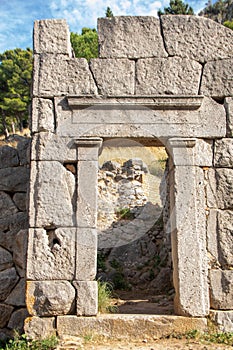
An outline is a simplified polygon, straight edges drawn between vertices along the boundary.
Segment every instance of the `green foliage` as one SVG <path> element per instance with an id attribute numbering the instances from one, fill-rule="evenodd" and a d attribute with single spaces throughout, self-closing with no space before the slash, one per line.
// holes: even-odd
<path id="1" fill-rule="evenodd" d="M 128 220 L 133 219 L 134 219 L 134 215 L 130 210 L 130 208 L 118 208 L 117 210 L 116 208 L 116 213 L 117 217 L 119 220 L 124 219 Z"/>
<path id="2" fill-rule="evenodd" d="M 225 24 L 223 25 L 233 30 L 233 20 L 231 21 L 226 21 L 222 24 Z"/>
<path id="3" fill-rule="evenodd" d="M 224 344 L 228 345 L 233 346 L 233 334 L 232 332 L 226 333 L 228 332 L 207 332 L 203 333 L 198 331 L 199 330 L 193 330 L 191 331 L 190 331 L 185 334 L 186 339 L 194 339 L 200 341 L 210 342 L 211 343 Z"/>
<path id="4" fill-rule="evenodd" d="M 217 0 L 213 5 L 211 1 L 210 2 L 209 0 L 206 6 L 198 15 L 203 16 L 211 19 L 219 23 L 221 23 L 225 25 L 225 22 L 231 22 L 233 17 L 233 6 L 232 0 Z M 228 27 L 231 28 L 232 30 L 232 27 Z"/>
<path id="5" fill-rule="evenodd" d="M 106 271 L 105 255 L 102 252 L 98 252 L 97 255 L 97 268 L 98 272 L 100 270 L 104 272 L 105 271 Z"/>
<path id="6" fill-rule="evenodd" d="M 159 10 L 158 12 L 158 16 L 171 14 L 172 15 L 181 15 L 179 14 L 188 15 L 194 15 L 194 12 L 192 8 L 187 4 L 186 4 L 180 0 L 170 0 L 170 6 L 164 8 L 164 11 Z"/>
<path id="7" fill-rule="evenodd" d="M 98 311 L 101 313 L 117 312 L 117 307 L 113 305 L 111 305 L 112 297 L 112 293 L 113 289 L 111 284 L 109 282 L 105 282 L 100 280 L 97 281 L 98 285 Z"/>
<path id="8" fill-rule="evenodd" d="M 112 11 L 110 7 L 107 7 L 106 12 L 106 17 L 110 17 L 109 18 L 114 16 Z"/>
<path id="9" fill-rule="evenodd" d="M 24 50 L 17 48 L 13 50 L 8 50 L 1 54 L 0 55 L 0 133 L 5 132 L 14 123 L 16 127 L 22 130 L 23 124 L 27 122 L 28 118 L 28 113 L 30 101 L 30 90 L 32 79 L 32 52 L 30 49 Z"/>
<path id="10" fill-rule="evenodd" d="M 58 344 L 58 340 L 55 336 L 46 339 L 40 340 L 28 340 L 26 336 L 26 335 L 19 336 L 17 333 L 14 338 L 14 339 L 7 341 L 4 345 L 0 345 L 0 350 L 51 350 L 56 349 L 56 348 Z"/>
<path id="11" fill-rule="evenodd" d="M 88 28 L 84 27 L 86 28 L 82 28 L 82 33 L 80 34 L 71 32 L 70 36 L 71 44 L 77 58 L 85 58 L 89 61 L 92 58 L 97 58 L 98 56 L 98 35 L 96 29 L 92 29 Z"/>

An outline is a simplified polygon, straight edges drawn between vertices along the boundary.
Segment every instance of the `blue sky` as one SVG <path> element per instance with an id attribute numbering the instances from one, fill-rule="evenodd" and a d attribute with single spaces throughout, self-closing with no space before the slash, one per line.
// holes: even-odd
<path id="1" fill-rule="evenodd" d="M 40 19 L 62 18 L 66 19 L 71 31 L 80 33 L 82 27 L 96 27 L 98 17 L 104 17 L 106 8 L 109 5 L 115 15 L 151 15 L 157 16 L 157 11 L 169 5 L 169 0 L 162 0 L 158 1 L 148 0 L 109 0 L 107 3 L 106 0 L 0 0 L 0 54 L 8 49 L 32 47 L 32 39 L 33 21 Z M 204 7 L 207 0 L 203 0 L 195 1 L 189 0 L 185 2 L 192 6 L 196 14 Z"/>

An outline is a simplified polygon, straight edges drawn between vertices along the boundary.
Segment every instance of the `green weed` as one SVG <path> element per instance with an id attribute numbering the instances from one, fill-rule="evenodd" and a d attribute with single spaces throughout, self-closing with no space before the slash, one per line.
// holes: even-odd
<path id="1" fill-rule="evenodd" d="M 14 338 L 14 339 L 9 340 L 3 344 L 0 345 L 0 350 L 51 350 L 55 349 L 58 344 L 58 339 L 54 336 L 46 339 L 38 340 L 29 340 L 26 335 L 21 335 L 16 334 Z"/>
<path id="2" fill-rule="evenodd" d="M 105 282 L 100 280 L 97 281 L 98 285 L 98 311 L 101 313 L 110 313 L 117 312 L 117 307 L 113 305 L 111 305 L 112 299 L 112 290 L 113 290 L 112 286 L 109 282 Z"/>

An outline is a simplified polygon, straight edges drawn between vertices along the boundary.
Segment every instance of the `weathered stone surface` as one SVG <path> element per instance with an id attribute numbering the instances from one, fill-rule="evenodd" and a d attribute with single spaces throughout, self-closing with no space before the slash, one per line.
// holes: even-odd
<path id="1" fill-rule="evenodd" d="M 10 318 L 12 312 L 14 308 L 11 306 L 3 304 L 0 304 L 0 328 L 2 328 L 6 326 Z"/>
<path id="2" fill-rule="evenodd" d="M 136 64 L 136 94 L 141 95 L 159 94 L 184 95 L 197 95 L 198 93 L 201 73 L 201 65 L 195 61 L 187 59 L 182 59 L 178 57 L 160 58 L 139 59 Z"/>
<path id="3" fill-rule="evenodd" d="M 5 301 L 7 304 L 19 307 L 20 306 L 25 306 L 25 295 L 26 285 L 25 280 L 23 277 L 18 283 L 16 286 L 9 295 Z"/>
<path id="4" fill-rule="evenodd" d="M 233 169 L 217 169 L 216 172 L 216 186 L 217 202 L 218 208 L 223 209 L 233 209 Z"/>
<path id="5" fill-rule="evenodd" d="M 74 278 L 75 264 L 75 256 L 76 228 L 58 228 L 53 230 L 35 229 L 29 229 L 29 240 L 27 262 L 28 260 L 27 271 L 27 278 L 34 280 L 55 280 L 64 279 L 71 280 Z"/>
<path id="6" fill-rule="evenodd" d="M 27 189 L 29 181 L 29 169 L 25 167 L 21 166 L 21 167 L 8 168 L 0 169 L 0 191 L 17 192 L 17 191 L 22 192 L 27 191 Z"/>
<path id="7" fill-rule="evenodd" d="M 77 336 L 89 334 L 91 329 L 95 335 L 118 339 L 139 340 L 146 339 L 144 338 L 153 340 L 167 337 L 172 334 L 184 334 L 189 331 L 196 329 L 200 331 L 205 331 L 207 328 L 207 319 L 203 318 L 190 318 L 178 316 L 142 315 L 125 315 L 111 314 L 107 315 L 100 315 L 97 317 L 82 317 L 72 316 L 58 317 L 57 321 L 58 337 L 66 335 Z"/>
<path id="8" fill-rule="evenodd" d="M 19 193 L 15 193 L 13 197 L 13 201 L 17 207 L 20 211 L 26 211 L 27 207 L 27 194 L 22 192 L 23 193 L 17 192 Z"/>
<path id="9" fill-rule="evenodd" d="M 213 311 L 213 309 L 210 313 L 210 318 L 217 326 L 219 331 L 224 332 L 233 332 L 233 311 Z"/>
<path id="10" fill-rule="evenodd" d="M 5 168 L 18 166 L 19 164 L 19 160 L 18 156 L 17 151 L 16 149 L 7 145 L 0 147 L 0 169 Z"/>
<path id="11" fill-rule="evenodd" d="M 92 59 L 90 66 L 96 81 L 99 93 L 103 95 L 127 95 L 134 94 L 135 68 L 135 62 L 130 60 L 124 59 Z"/>
<path id="12" fill-rule="evenodd" d="M 18 212 L 18 210 L 11 198 L 7 193 L 0 191 L 0 219 L 3 219 L 8 216 L 14 214 Z"/>
<path id="13" fill-rule="evenodd" d="M 76 312 L 80 317 L 81 315 L 88 316 L 92 316 L 97 315 L 98 309 L 98 290 L 97 281 L 75 281 L 73 283 L 77 291 L 77 301 L 76 299 L 77 307 Z"/>
<path id="14" fill-rule="evenodd" d="M 31 138 L 24 137 L 16 135 L 18 136 L 13 136 L 18 140 L 17 149 L 20 162 L 20 165 L 29 165 L 30 163 L 30 150 Z"/>
<path id="15" fill-rule="evenodd" d="M 23 308 L 21 309 L 19 309 L 12 313 L 11 317 L 8 324 L 8 328 L 13 329 L 19 332 L 22 332 L 24 327 L 24 321 L 29 315 L 27 309 Z"/>
<path id="16" fill-rule="evenodd" d="M 172 15 L 161 16 L 162 28 L 167 52 L 172 56 L 176 56 L 194 59 L 200 62 L 204 62 L 232 57 L 233 45 L 233 34 L 231 30 L 209 19 L 203 17 L 195 16 L 180 15 L 176 16 Z"/>
<path id="17" fill-rule="evenodd" d="M 26 303 L 29 314 L 33 316 L 41 316 L 62 315 L 69 314 L 73 310 L 75 299 L 75 289 L 69 281 L 27 281 L 26 294 Z"/>
<path id="18" fill-rule="evenodd" d="M 16 235 L 19 231 L 21 229 L 27 229 L 28 227 L 28 218 L 27 213 L 21 212 L 15 214 L 5 217 L 7 218 L 1 219 L 0 220 L 0 245 L 10 251 L 12 251 L 15 240 Z"/>
<path id="19" fill-rule="evenodd" d="M 27 256 L 28 235 L 28 230 L 21 230 L 15 235 L 13 245 L 13 260 L 16 266 L 16 269 L 20 277 L 25 277 L 26 264 Z"/>
<path id="20" fill-rule="evenodd" d="M 41 317 L 28 317 L 25 321 L 24 326 L 24 330 L 29 339 L 42 339 L 47 338 L 52 336 L 56 336 L 55 322 L 55 318 L 53 317 L 39 318 Z"/>
<path id="21" fill-rule="evenodd" d="M 75 176 L 70 172 L 61 164 L 55 161 L 48 162 L 44 161 L 37 163 L 33 161 L 31 164 L 31 198 L 29 211 L 30 213 L 29 218 L 31 227 L 50 227 L 62 226 L 66 227 L 73 226 L 74 222 L 74 209 L 73 207 L 75 191 Z"/>
<path id="22" fill-rule="evenodd" d="M 233 139 L 229 139 L 225 138 L 227 139 L 217 140 L 216 139 L 215 146 L 214 163 L 215 167 L 223 167 L 232 168 L 233 166 Z"/>
<path id="23" fill-rule="evenodd" d="M 35 21 L 34 26 L 34 53 L 38 53 L 38 54 L 42 53 L 61 54 L 66 54 L 71 56 L 71 52 L 70 35 L 68 26 L 65 20 L 61 19 L 52 19 L 46 20 Z"/>
<path id="24" fill-rule="evenodd" d="M 233 93 L 233 84 L 232 75 L 228 72 L 231 72 L 233 63 L 233 58 L 229 59 L 208 62 L 205 66 L 202 79 L 201 88 L 201 93 L 207 96 L 211 96 L 219 98 L 220 97 L 222 98 L 227 96 L 231 96 Z"/>
<path id="25" fill-rule="evenodd" d="M 0 272 L 0 299 L 1 301 L 6 299 L 18 281 L 19 277 L 17 276 L 15 268 L 11 267 L 13 268 L 10 268 Z"/>
<path id="26" fill-rule="evenodd" d="M 7 250 L 1 247 L 0 248 L 0 271 L 2 271 L 11 267 L 12 267 L 13 263 L 12 256 Z"/>
<path id="27" fill-rule="evenodd" d="M 207 219 L 207 249 L 209 257 L 209 263 L 210 267 L 214 268 L 217 266 L 219 266 L 218 255 L 217 233 L 217 210 L 215 209 L 209 209 Z"/>
<path id="28" fill-rule="evenodd" d="M 212 309 L 226 310 L 233 309 L 233 270 L 210 270 L 209 274 L 210 282 L 210 305 Z"/>
<path id="29" fill-rule="evenodd" d="M 77 251 L 76 258 L 76 280 L 80 281 L 87 280 L 94 280 L 96 273 L 97 251 L 97 234 L 95 229 L 87 228 L 77 228 L 77 242 L 76 253 Z"/>
<path id="30" fill-rule="evenodd" d="M 32 132 L 49 131 L 53 132 L 54 130 L 55 125 L 54 124 L 55 120 L 54 109 L 53 101 L 50 99 L 35 98 L 33 99 L 32 108 L 33 118 L 31 128 L 32 128 Z"/>
<path id="31" fill-rule="evenodd" d="M 60 137 L 50 132 L 45 132 L 37 134 L 33 137 L 32 146 L 32 151 L 31 160 L 56 160 L 62 162 L 75 162 L 77 159 L 77 152 L 75 143 L 73 139 L 69 137 Z"/>
<path id="32" fill-rule="evenodd" d="M 233 253 L 232 255 L 233 247 L 233 235 L 232 237 L 233 229 L 233 211 L 227 211 L 229 210 L 225 211 L 218 211 L 217 216 L 217 224 L 218 222 L 217 231 L 217 243 L 219 258 L 219 260 L 222 266 L 227 267 L 225 268 L 233 267 Z M 232 307 L 233 309 L 233 304 Z"/>
<path id="33" fill-rule="evenodd" d="M 97 220 L 97 183 L 98 165 L 98 161 L 78 161 L 78 172 L 77 181 L 78 185 L 77 204 L 77 223 L 78 227 L 91 228 L 95 228 Z"/>
<path id="34" fill-rule="evenodd" d="M 206 194 L 207 204 L 208 208 L 217 208 L 217 204 L 216 187 L 216 175 L 215 170 L 210 168 L 205 171 L 206 185 Z"/>
<path id="35" fill-rule="evenodd" d="M 231 97 L 226 97 L 224 101 L 224 105 L 226 110 L 227 120 L 227 136 L 229 137 L 233 137 L 233 98 Z"/>
<path id="36" fill-rule="evenodd" d="M 97 90 L 87 62 L 85 58 L 69 59 L 64 55 L 53 55 L 45 54 L 39 58 L 34 56 L 35 63 L 34 64 L 37 68 L 38 77 L 35 77 L 35 84 L 33 84 L 33 92 L 34 96 L 49 97 L 69 94 L 74 95 L 97 94 Z"/>
<path id="37" fill-rule="evenodd" d="M 204 140 L 198 139 L 196 140 L 195 149 L 195 159 L 194 161 L 196 165 L 200 166 L 209 167 L 213 165 L 213 141 L 209 140 Z"/>
<path id="38" fill-rule="evenodd" d="M 133 17 L 129 16 L 115 17 L 109 18 L 98 18 L 98 35 L 100 55 L 101 58 L 120 58 L 124 57 L 133 58 L 156 57 L 168 57 L 167 53 L 164 48 L 163 41 L 160 30 L 160 23 L 158 19 L 150 16 L 142 17 L 144 16 Z"/>

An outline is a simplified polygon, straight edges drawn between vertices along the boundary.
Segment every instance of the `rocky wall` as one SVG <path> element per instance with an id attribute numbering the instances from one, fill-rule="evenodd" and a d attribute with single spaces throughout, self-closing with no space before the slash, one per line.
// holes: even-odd
<path id="1" fill-rule="evenodd" d="M 14 330 L 22 331 L 25 319 L 28 315 L 25 302 L 25 287 L 26 259 L 28 228 L 28 193 L 30 169 L 29 167 L 30 161 L 30 139 L 18 136 L 14 136 L 5 142 L 0 146 L 0 340 L 8 336 L 12 336 Z"/>

